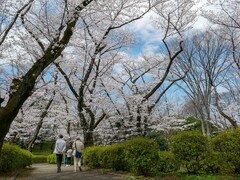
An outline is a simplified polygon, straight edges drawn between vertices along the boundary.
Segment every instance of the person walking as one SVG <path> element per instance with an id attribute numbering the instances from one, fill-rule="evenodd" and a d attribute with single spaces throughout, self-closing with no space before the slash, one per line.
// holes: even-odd
<path id="1" fill-rule="evenodd" d="M 81 167 L 81 163 L 82 151 L 84 148 L 84 146 L 79 137 L 77 137 L 74 144 L 73 145 L 73 149 L 74 149 L 73 153 L 74 157 L 74 172 L 76 172 L 77 166 L 78 163 L 78 167 L 79 171 L 82 171 Z"/>
<path id="2" fill-rule="evenodd" d="M 61 167 L 63 155 L 64 151 L 65 153 L 66 147 L 66 143 L 63 139 L 63 135 L 60 134 L 59 136 L 59 140 L 58 138 L 55 145 L 54 153 L 56 154 L 57 166 L 57 173 L 60 173 L 61 171 Z"/>
<path id="3" fill-rule="evenodd" d="M 70 166 L 71 164 L 72 150 L 71 148 L 67 150 L 66 154 L 67 158 L 66 162 L 66 166 Z"/>
<path id="4" fill-rule="evenodd" d="M 66 150 L 72 149 L 72 142 L 71 137 L 68 137 L 68 139 L 66 139 Z M 68 161 L 67 151 L 66 154 L 64 156 L 64 165 L 66 166 L 69 164 L 67 163 Z M 71 153 L 72 155 L 72 152 Z"/>

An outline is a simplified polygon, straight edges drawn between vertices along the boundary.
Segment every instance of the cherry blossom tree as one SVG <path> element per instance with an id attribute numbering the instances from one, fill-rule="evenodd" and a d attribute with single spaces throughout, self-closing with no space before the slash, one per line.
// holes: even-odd
<path id="1" fill-rule="evenodd" d="M 103 76 L 109 75 L 113 65 L 115 63 L 119 53 L 119 50 L 134 42 L 133 36 L 126 27 L 126 25 L 143 17 L 154 5 L 148 0 L 125 1 L 120 0 L 118 1 L 109 1 L 108 3 L 99 1 L 96 7 L 94 6 L 89 12 L 81 15 L 81 25 L 83 29 L 79 31 L 73 36 L 77 38 L 71 44 L 72 48 L 72 52 L 66 55 L 63 59 L 67 59 L 70 58 L 74 60 L 72 65 L 68 67 L 63 64 L 63 61 L 57 62 L 55 64 L 65 79 L 74 97 L 78 103 L 78 109 L 80 124 L 82 129 L 85 147 L 93 145 L 93 131 L 103 119 L 107 116 L 109 109 L 105 106 L 99 106 L 98 101 L 105 102 L 106 96 L 104 98 L 102 87 Z M 136 8 L 142 10 L 136 12 Z M 68 69 L 69 67 L 74 69 Z"/>
<path id="2" fill-rule="evenodd" d="M 21 107 L 31 94 L 37 79 L 42 72 L 55 60 L 61 55 L 73 34 L 74 27 L 75 27 L 79 17 L 79 15 L 93 0 L 75 1 L 36 1 L 33 0 L 29 1 L 16 1 L 16 9 L 12 8 L 9 9 L 13 15 L 7 16 L 9 11 L 3 11 L 3 17 L 7 17 L 9 21 L 3 20 L 2 21 L 4 29 L 2 28 L 0 42 L 1 48 L 8 46 L 8 49 L 18 48 L 12 43 L 14 39 L 9 35 L 11 29 L 16 39 L 16 35 L 23 34 L 19 37 L 24 39 L 26 43 L 31 43 L 32 47 L 37 47 L 31 50 L 38 54 L 35 57 L 28 53 L 28 56 L 12 57 L 6 53 L 10 51 L 4 50 L 1 56 L 5 56 L 16 61 L 29 62 L 28 69 L 20 76 L 15 76 L 12 80 L 11 85 L 8 85 L 8 89 L 9 93 L 5 99 L 5 103 L 2 103 L 0 110 L 0 120 L 1 124 L 0 131 L 0 150 L 2 147 L 3 141 L 7 133 L 12 122 L 17 115 Z M 8 5 L 9 1 L 1 1 L 3 7 Z M 8 37 L 10 41 L 6 41 Z M 27 42 L 27 40 L 31 41 Z"/>
<path id="3" fill-rule="evenodd" d="M 75 136 L 74 131 L 74 127 L 76 123 L 76 119 L 74 111 L 71 107 L 72 105 L 69 100 L 66 88 L 63 82 L 58 77 L 57 72 L 52 71 L 50 74 L 48 73 L 41 77 L 41 81 L 37 83 L 35 87 L 34 92 L 31 97 L 28 98 L 21 108 L 21 109 L 17 116 L 11 125 L 9 132 L 6 137 L 7 140 L 14 142 L 15 136 L 20 137 L 16 143 L 21 144 L 22 147 L 26 148 L 31 151 L 36 141 L 37 140 L 46 140 L 50 141 L 55 140 L 57 134 L 60 133 L 67 137 Z"/>
<path id="4" fill-rule="evenodd" d="M 194 21 L 194 17 L 191 10 L 194 4 L 192 1 L 167 1 L 157 5 L 155 11 L 158 17 L 155 21 L 156 28 L 159 28 L 162 35 L 162 43 L 159 42 L 159 51 L 157 55 L 147 54 L 137 60 L 132 58 L 125 58 L 125 61 L 122 61 L 122 71 L 119 73 L 113 76 L 113 80 L 121 87 L 118 97 L 121 97 L 125 104 L 124 112 L 121 113 L 128 117 L 129 122 L 135 123 L 136 131 L 140 134 L 146 134 L 148 120 L 153 112 L 154 109 L 166 92 L 173 84 L 182 79 L 186 75 L 187 71 L 182 71 L 178 67 L 177 58 L 183 51 L 184 32 L 189 28 Z M 186 68 L 189 63 L 186 61 Z M 124 126 L 123 122 L 121 126 Z"/>

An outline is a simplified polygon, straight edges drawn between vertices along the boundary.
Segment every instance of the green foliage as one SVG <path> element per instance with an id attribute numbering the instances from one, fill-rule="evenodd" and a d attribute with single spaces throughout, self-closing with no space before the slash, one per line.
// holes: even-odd
<path id="1" fill-rule="evenodd" d="M 186 126 L 188 127 L 184 128 L 184 130 L 191 131 L 200 131 L 201 133 L 202 129 L 201 120 L 191 116 L 191 117 L 186 118 L 186 121 L 185 126 Z M 218 127 L 210 122 L 209 123 L 210 127 L 213 133 L 217 131 L 218 129 Z"/>
<path id="2" fill-rule="evenodd" d="M 124 161 L 124 145 L 122 144 L 113 144 L 115 145 L 111 145 L 104 147 L 103 152 L 102 150 L 100 161 L 101 167 L 109 169 L 121 170 L 125 170 L 125 167 L 126 163 Z"/>
<path id="3" fill-rule="evenodd" d="M 225 163 L 223 158 L 222 157 L 221 153 L 213 151 L 212 149 L 209 149 L 207 153 L 204 154 L 205 158 L 204 156 L 203 164 L 204 166 L 203 168 L 204 172 L 209 173 L 219 173 L 222 171 L 220 170 L 226 169 Z"/>
<path id="4" fill-rule="evenodd" d="M 55 141 L 43 141 L 43 143 L 35 144 L 32 150 L 32 153 L 36 155 L 48 155 L 52 153 L 53 152 L 54 144 L 55 146 Z"/>
<path id="5" fill-rule="evenodd" d="M 32 163 L 32 154 L 28 151 L 20 148 L 20 147 L 6 143 L 5 145 L 4 143 L 2 150 L 0 160 L 0 172 L 4 172 L 11 171 L 28 166 L 30 166 Z"/>
<path id="6" fill-rule="evenodd" d="M 225 163 L 224 163 L 227 169 L 224 169 L 227 171 L 238 172 L 239 174 L 240 170 L 240 129 L 235 129 L 237 130 L 228 130 L 220 133 L 215 137 L 212 140 L 213 147 L 215 151 L 220 152 L 223 159 L 224 159 Z"/>
<path id="7" fill-rule="evenodd" d="M 190 131 L 194 130 L 199 131 L 201 131 L 201 120 L 198 119 L 194 117 L 188 117 L 186 120 L 186 124 L 184 124 L 188 126 L 185 128 L 185 130 Z"/>
<path id="8" fill-rule="evenodd" d="M 153 131 L 153 132 L 148 133 L 147 137 L 156 141 L 159 146 L 159 149 L 162 151 L 167 151 L 168 149 L 168 141 L 166 137 L 164 136 L 163 132 L 159 131 L 155 132 L 157 131 Z"/>
<path id="9" fill-rule="evenodd" d="M 173 153 L 168 151 L 159 151 L 159 154 L 158 169 L 161 173 L 162 172 L 168 173 L 169 172 L 175 172 L 180 169 L 180 164 Z"/>
<path id="10" fill-rule="evenodd" d="M 153 140 L 146 138 L 141 137 L 137 137 L 127 141 L 125 143 L 106 146 L 94 146 L 86 148 L 83 152 L 83 156 L 85 161 L 89 167 L 94 168 L 105 168 L 119 170 L 125 170 L 142 175 L 154 175 L 157 173 L 158 161 L 159 157 L 158 154 L 159 148 L 157 143 Z"/>
<path id="11" fill-rule="evenodd" d="M 125 145 L 124 154 L 125 159 L 127 168 L 130 172 L 136 173 L 142 175 L 155 175 L 157 172 L 157 165 L 159 157 L 158 154 L 159 148 L 157 143 L 153 140 L 146 138 L 141 137 L 137 137 L 126 141 L 124 144 Z"/>
<path id="12" fill-rule="evenodd" d="M 101 167 L 101 164 L 102 154 L 105 148 L 106 147 L 100 146 L 91 146 L 93 147 L 89 147 L 83 150 L 83 155 L 86 165 L 87 163 L 89 167 L 93 168 L 97 168 Z"/>
<path id="13" fill-rule="evenodd" d="M 33 155 L 33 163 L 47 163 L 47 157 L 49 156 L 45 155 Z"/>
<path id="14" fill-rule="evenodd" d="M 51 154 L 47 156 L 47 163 L 50 164 L 56 164 L 56 154 Z"/>
<path id="15" fill-rule="evenodd" d="M 200 171 L 203 167 L 204 156 L 208 149 L 208 142 L 207 138 L 203 136 L 200 132 L 192 131 L 183 131 L 176 135 L 171 138 L 171 149 L 172 151 L 180 161 L 182 165 L 186 168 L 187 172 L 192 173 L 196 173 Z"/>

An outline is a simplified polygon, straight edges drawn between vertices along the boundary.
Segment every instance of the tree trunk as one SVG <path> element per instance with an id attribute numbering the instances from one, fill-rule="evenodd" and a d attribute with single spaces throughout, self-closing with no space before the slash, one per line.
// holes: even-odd
<path id="1" fill-rule="evenodd" d="M 36 140 L 40 130 L 42 127 L 42 125 L 43 121 L 47 114 L 47 112 L 51 105 L 53 101 L 55 95 L 55 91 L 54 94 L 52 98 L 50 99 L 46 107 L 45 108 L 45 109 L 42 113 L 40 117 L 40 119 L 36 128 L 33 136 L 28 145 L 28 149 L 31 153 L 32 149 L 32 148 Z"/>
<path id="2" fill-rule="evenodd" d="M 206 136 L 205 123 L 205 118 L 202 112 L 199 111 L 200 115 L 201 119 L 200 117 L 201 123 L 201 127 L 202 133 L 205 137 Z"/>
<path id="3" fill-rule="evenodd" d="M 90 130 L 86 132 L 84 132 L 84 145 L 85 149 L 87 147 L 89 147 L 94 145 L 93 135 L 93 132 L 94 131 Z"/>
<path id="4" fill-rule="evenodd" d="M 136 125 L 138 135 L 141 135 L 142 134 L 142 130 L 141 123 L 142 125 L 141 120 L 141 107 L 139 106 L 138 105 L 137 110 Z"/>

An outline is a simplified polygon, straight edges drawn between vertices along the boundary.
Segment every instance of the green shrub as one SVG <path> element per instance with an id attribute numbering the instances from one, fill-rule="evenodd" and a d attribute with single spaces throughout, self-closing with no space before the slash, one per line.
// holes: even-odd
<path id="1" fill-rule="evenodd" d="M 50 164 L 56 164 L 56 154 L 51 154 L 47 156 L 47 163 Z"/>
<path id="2" fill-rule="evenodd" d="M 33 163 L 47 163 L 47 157 L 49 156 L 43 155 L 33 155 Z"/>
<path id="3" fill-rule="evenodd" d="M 106 147 L 100 146 L 91 146 L 93 147 L 89 147 L 85 149 L 84 149 L 82 153 L 83 153 L 84 162 L 91 168 L 97 168 L 101 167 L 101 162 L 102 154 L 105 148 Z"/>
<path id="4" fill-rule="evenodd" d="M 190 117 L 186 118 L 186 121 L 185 126 L 186 126 L 185 130 L 190 131 L 200 131 L 201 133 L 201 120 L 198 119 L 194 117 Z"/>
<path id="5" fill-rule="evenodd" d="M 100 161 L 101 167 L 110 169 L 121 170 L 125 170 L 124 153 L 124 145 L 122 144 L 113 144 L 115 145 L 110 145 L 105 147 L 102 152 L 101 154 L 101 158 L 99 158 Z"/>
<path id="6" fill-rule="evenodd" d="M 28 166 L 30 166 L 32 163 L 32 155 L 29 151 L 22 149 L 16 145 L 12 145 L 7 143 L 8 144 L 4 144 L 1 152 L 0 163 L 0 171 L 3 172 L 11 171 Z"/>
<path id="7" fill-rule="evenodd" d="M 42 141 L 44 142 L 35 144 L 33 148 L 32 149 L 32 153 L 38 155 L 48 155 L 52 153 L 55 146 L 55 141 Z"/>
<path id="8" fill-rule="evenodd" d="M 225 163 L 224 163 L 226 167 L 225 168 L 226 171 L 235 172 L 239 173 L 240 171 L 240 129 L 235 129 L 237 130 L 228 130 L 220 133 L 215 137 L 212 140 L 212 144 L 215 151 L 220 152 L 223 159 L 224 159 Z"/>
<path id="9" fill-rule="evenodd" d="M 176 158 L 180 160 L 180 162 L 186 169 L 188 173 L 196 173 L 200 171 L 203 167 L 204 160 L 205 154 L 206 154 L 209 147 L 208 144 L 208 139 L 201 134 L 200 132 L 192 131 L 182 131 L 176 135 L 171 138 L 171 148 L 172 152 L 176 155 Z"/>
<path id="10" fill-rule="evenodd" d="M 158 170 L 161 172 L 167 173 L 168 172 L 175 172 L 180 169 L 180 164 L 177 160 L 172 152 L 166 151 L 159 151 L 159 157 L 158 166 Z"/>
<path id="11" fill-rule="evenodd" d="M 155 132 L 155 131 L 153 132 L 149 132 L 147 136 L 147 137 L 156 141 L 159 146 L 159 149 L 162 151 L 167 151 L 168 149 L 168 139 L 165 137 L 163 132 L 159 131 Z"/>
<path id="12" fill-rule="evenodd" d="M 201 120 L 191 116 L 187 118 L 186 117 L 186 121 L 184 125 L 185 126 L 184 130 L 191 131 L 197 131 L 202 132 L 202 125 Z M 219 127 L 216 125 L 210 122 L 209 121 L 209 125 L 213 134 L 214 134 L 218 131 Z"/>
<path id="13" fill-rule="evenodd" d="M 126 163 L 127 170 L 131 172 L 136 173 L 142 175 L 149 175 L 151 176 L 156 174 L 157 172 L 157 163 L 159 158 L 158 154 L 159 148 L 157 143 L 153 140 L 146 138 L 141 137 L 137 137 L 126 141 L 124 144 L 125 148 L 124 151 L 124 155 Z"/>
<path id="14" fill-rule="evenodd" d="M 223 170 L 227 168 L 225 165 L 224 159 L 222 157 L 221 153 L 213 151 L 212 149 L 209 149 L 207 153 L 203 154 L 205 155 L 203 162 L 203 167 L 204 165 L 203 169 L 205 173 L 220 173 L 222 169 Z"/>

